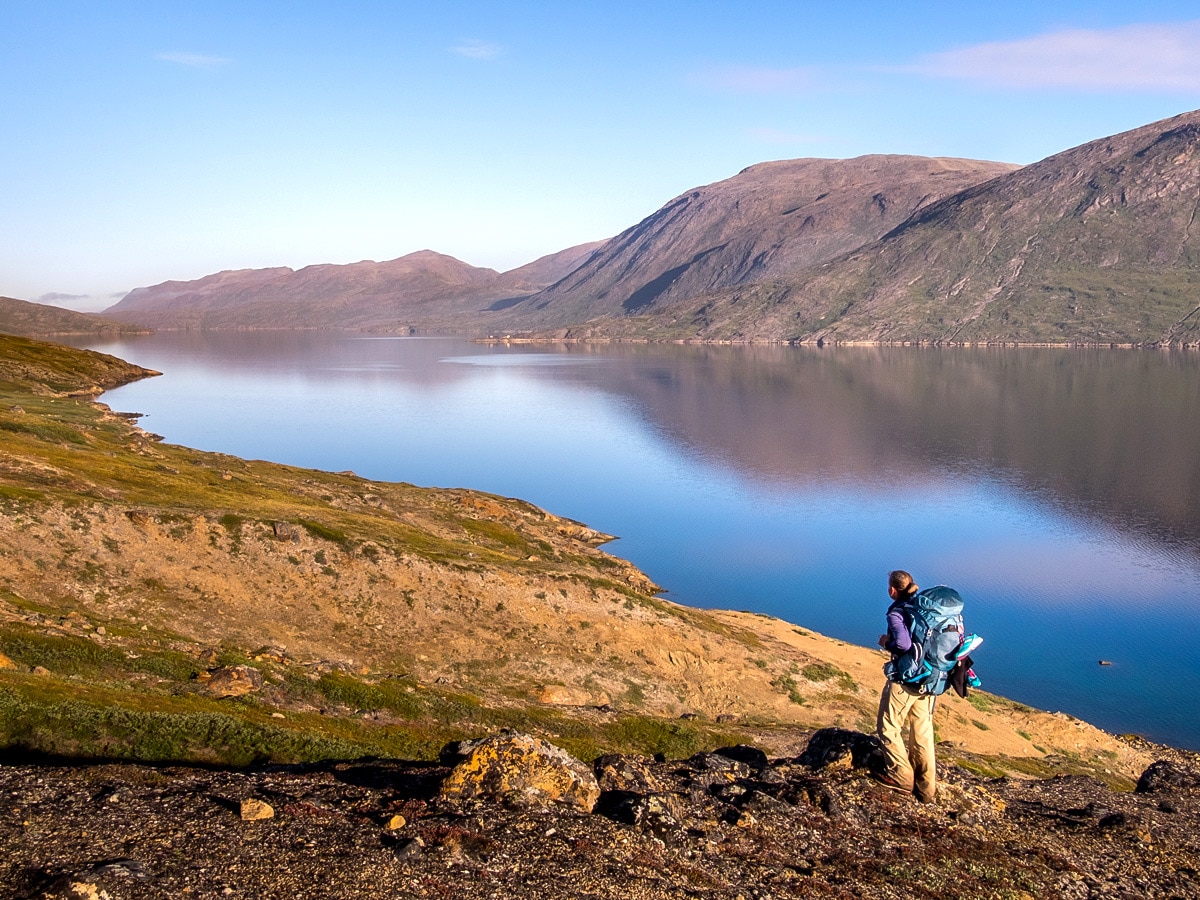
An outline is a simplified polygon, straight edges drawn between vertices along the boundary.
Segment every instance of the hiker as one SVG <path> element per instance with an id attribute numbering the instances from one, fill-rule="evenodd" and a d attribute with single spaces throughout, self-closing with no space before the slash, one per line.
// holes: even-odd
<path id="1" fill-rule="evenodd" d="M 935 742 L 932 720 L 937 695 L 924 692 L 918 687 L 888 679 L 882 691 L 877 719 L 877 734 L 886 755 L 885 769 L 872 774 L 881 785 L 901 791 L 913 793 L 922 802 L 931 803 L 935 800 L 936 786 Z M 909 608 L 919 588 L 910 573 L 896 569 L 888 575 L 888 593 L 892 602 L 887 611 L 887 632 L 879 637 L 879 646 L 890 652 L 894 661 L 912 648 L 911 623 Z M 906 730 L 909 738 L 907 750 L 904 738 Z"/>

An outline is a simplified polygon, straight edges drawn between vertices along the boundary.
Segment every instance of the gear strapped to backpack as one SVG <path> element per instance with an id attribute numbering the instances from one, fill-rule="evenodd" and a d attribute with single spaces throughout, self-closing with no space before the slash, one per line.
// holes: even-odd
<path id="1" fill-rule="evenodd" d="M 946 692 L 953 670 L 964 662 L 969 666 L 968 653 L 983 641 L 976 635 L 965 636 L 962 616 L 963 600 L 956 590 L 940 585 L 920 591 L 901 607 L 912 638 L 912 648 L 885 664 L 884 671 L 889 680 L 918 688 L 922 693 L 936 696 Z"/>

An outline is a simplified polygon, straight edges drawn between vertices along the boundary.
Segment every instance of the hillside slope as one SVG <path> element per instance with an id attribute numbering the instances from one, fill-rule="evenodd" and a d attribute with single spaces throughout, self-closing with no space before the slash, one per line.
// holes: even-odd
<path id="1" fill-rule="evenodd" d="M 58 307 L 0 296 L 0 333 L 30 337 L 45 337 L 75 335 L 106 335 L 146 333 L 147 329 L 99 316 L 76 312 Z"/>
<path id="2" fill-rule="evenodd" d="M 1200 114 L 1199 110 L 1077 147 L 926 206 L 875 243 L 802 273 L 733 290 L 712 292 L 639 319 L 596 321 L 571 336 L 646 336 L 716 340 L 1023 342 L 1153 345 L 1195 343 L 1200 339 L 1200 233 L 1195 219 L 1200 205 Z"/>
<path id="3" fill-rule="evenodd" d="M 512 308 L 521 325 L 573 324 L 601 316 L 621 316 L 649 312 L 717 290 L 791 275 L 877 240 L 922 207 L 968 187 L 1015 170 L 1015 165 L 971 160 L 877 155 L 848 159 L 800 159 L 769 162 L 751 166 L 732 178 L 691 190 L 600 247 L 589 260 L 559 282 Z"/>
<path id="4" fill-rule="evenodd" d="M 306 759 L 374 753 L 430 755 L 449 738 L 508 724 L 551 736 L 588 758 L 605 749 L 687 752 L 740 738 L 783 749 L 802 731 L 829 724 L 872 730 L 882 659 L 878 651 L 848 646 L 765 616 L 691 609 L 664 601 L 644 573 L 596 548 L 606 536 L 518 501 L 463 490 L 425 489 L 240 459 L 164 444 L 120 416 L 64 389 L 91 390 L 112 359 L 14 338 L 0 341 L 0 745 L 76 755 L 168 760 Z M 1118 779 L 1135 777 L 1148 759 L 1083 722 L 980 694 L 939 704 L 940 737 L 973 752 L 1034 760 L 1049 756 L 1090 760 Z M 209 683 L 240 664 L 250 687 L 236 703 L 213 696 Z M 61 363 L 52 389 L 29 377 L 31 356 Z M 121 379 L 147 374 L 128 367 Z"/>

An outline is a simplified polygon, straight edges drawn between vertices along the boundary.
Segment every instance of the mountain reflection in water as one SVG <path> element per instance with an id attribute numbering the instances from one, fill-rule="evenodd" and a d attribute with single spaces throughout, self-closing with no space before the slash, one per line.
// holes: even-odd
<path id="1" fill-rule="evenodd" d="M 885 572 L 907 567 L 924 583 L 951 582 L 968 597 L 968 625 L 988 638 L 977 658 L 986 688 L 1038 706 L 1067 711 L 1106 727 L 1200 748 L 1200 667 L 1188 651 L 1200 638 L 1200 359 L 1189 353 L 1032 349 L 710 347 L 662 345 L 494 346 L 440 338 L 380 338 L 307 332 L 165 334 L 93 346 L 167 374 L 108 394 L 113 408 L 146 412 L 145 427 L 190 446 L 400 481 L 469 487 L 516 496 L 622 537 L 608 549 L 635 562 L 679 602 L 762 611 L 858 644 L 872 645 L 883 624 Z"/>

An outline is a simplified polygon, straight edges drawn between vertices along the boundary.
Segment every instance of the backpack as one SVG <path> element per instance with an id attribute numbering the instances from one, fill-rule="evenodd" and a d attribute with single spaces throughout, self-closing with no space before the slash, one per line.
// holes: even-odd
<path id="1" fill-rule="evenodd" d="M 958 652 L 963 643 L 964 631 L 962 614 L 963 600 L 956 590 L 941 585 L 919 591 L 903 608 L 912 639 L 912 648 L 883 666 L 889 680 L 919 688 L 922 694 L 941 695 L 947 689 L 950 674 L 959 663 Z"/>

